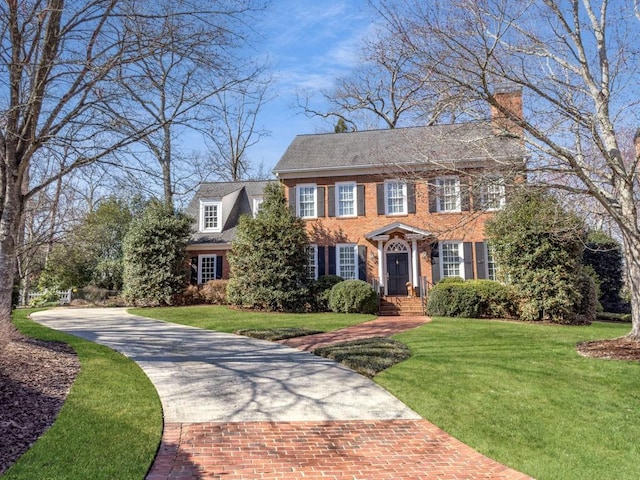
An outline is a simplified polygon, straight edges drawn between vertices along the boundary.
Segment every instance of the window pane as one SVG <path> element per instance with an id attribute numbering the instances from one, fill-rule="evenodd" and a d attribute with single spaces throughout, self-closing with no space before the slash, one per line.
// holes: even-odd
<path id="1" fill-rule="evenodd" d="M 355 216 L 355 185 L 351 184 L 347 185 L 341 184 L 343 185 L 337 185 L 338 209 L 338 216 Z"/>
<path id="2" fill-rule="evenodd" d="M 496 281 L 496 274 L 497 270 L 493 250 L 490 245 L 487 245 L 487 269 L 488 279 Z"/>
<path id="3" fill-rule="evenodd" d="M 212 204 L 205 204 L 203 207 L 203 229 L 219 229 L 218 218 L 218 205 Z"/>
<path id="4" fill-rule="evenodd" d="M 313 246 L 308 246 L 307 249 L 308 260 L 307 265 L 307 278 L 314 281 L 317 277 L 316 270 L 316 259 L 317 249 Z"/>
<path id="5" fill-rule="evenodd" d="M 460 188 L 459 179 L 455 178 L 438 179 L 439 196 L 438 194 L 439 202 L 439 211 L 456 211 L 460 210 L 461 201 L 460 194 Z"/>
<path id="6" fill-rule="evenodd" d="M 443 277 L 453 277 L 457 276 L 462 277 L 461 272 L 462 262 L 463 260 L 460 254 L 460 245 L 456 243 L 446 243 L 442 245 L 442 255 Z"/>
<path id="7" fill-rule="evenodd" d="M 406 190 L 406 185 L 401 182 L 386 182 L 386 200 L 387 214 L 405 214 Z"/>
<path id="8" fill-rule="evenodd" d="M 504 205 L 505 197 L 504 186 L 500 179 L 483 186 L 481 198 L 482 204 L 482 208 L 487 209 L 501 209 Z"/>
<path id="9" fill-rule="evenodd" d="M 201 283 L 205 283 L 211 280 L 215 280 L 216 266 L 216 256 L 201 256 L 200 259 L 201 272 L 200 281 Z"/>
<path id="10" fill-rule="evenodd" d="M 338 275 L 344 279 L 357 279 L 356 271 L 357 267 L 354 246 L 350 245 L 346 246 L 338 246 Z"/>
<path id="11" fill-rule="evenodd" d="M 315 193 L 316 189 L 315 186 L 302 186 L 298 187 L 299 197 L 299 217 L 316 217 L 315 204 Z"/>

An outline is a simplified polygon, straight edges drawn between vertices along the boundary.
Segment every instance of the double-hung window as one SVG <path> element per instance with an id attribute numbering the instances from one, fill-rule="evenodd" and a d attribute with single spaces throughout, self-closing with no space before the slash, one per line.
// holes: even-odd
<path id="1" fill-rule="evenodd" d="M 298 185 L 296 189 L 297 193 L 297 204 L 298 208 L 297 213 L 300 218 L 317 218 L 317 186 L 314 184 L 304 184 L 302 185 Z"/>
<path id="2" fill-rule="evenodd" d="M 496 281 L 497 277 L 497 267 L 494 254 L 493 249 L 490 244 L 485 242 L 486 252 L 487 279 Z"/>
<path id="3" fill-rule="evenodd" d="M 459 277 L 464 279 L 464 263 L 463 242 L 442 242 L 440 246 L 440 256 L 442 268 L 442 278 L 453 277 Z"/>
<path id="4" fill-rule="evenodd" d="M 355 182 L 345 182 L 343 183 L 336 183 L 335 190 L 335 201 L 337 208 L 337 217 L 355 217 L 357 214 L 357 190 Z"/>
<path id="5" fill-rule="evenodd" d="M 437 212 L 457 212 L 461 211 L 461 198 L 460 179 L 457 177 L 441 177 L 436 179 L 437 197 Z"/>
<path id="6" fill-rule="evenodd" d="M 221 202 L 207 201 L 202 201 L 200 204 L 200 231 L 207 232 L 221 232 L 222 228 L 222 211 Z"/>
<path id="7" fill-rule="evenodd" d="M 358 279 L 358 253 L 356 244 L 339 244 L 336 246 L 337 274 L 344 279 Z"/>
<path id="8" fill-rule="evenodd" d="M 398 215 L 407 214 L 407 186 L 406 182 L 394 180 L 385 182 L 385 211 L 386 215 Z"/>
<path id="9" fill-rule="evenodd" d="M 318 249 L 317 245 L 309 245 L 307 248 L 308 261 L 307 262 L 307 278 L 310 280 L 316 280 L 318 277 Z"/>
<path id="10" fill-rule="evenodd" d="M 492 177 L 487 179 L 485 183 L 481 186 L 480 197 L 481 206 L 483 210 L 498 210 L 504 207 L 505 203 L 505 191 L 504 180 L 501 178 Z"/>
<path id="11" fill-rule="evenodd" d="M 217 255 L 198 255 L 198 284 L 203 284 L 216 279 Z"/>

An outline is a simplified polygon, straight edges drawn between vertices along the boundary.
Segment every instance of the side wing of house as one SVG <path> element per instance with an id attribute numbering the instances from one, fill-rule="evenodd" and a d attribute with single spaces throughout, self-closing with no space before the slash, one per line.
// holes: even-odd
<path id="1" fill-rule="evenodd" d="M 187 251 L 191 265 L 191 284 L 203 284 L 211 280 L 229 278 L 229 270 L 227 255 L 231 248 L 232 241 L 235 237 L 236 228 L 241 215 L 255 215 L 261 206 L 264 188 L 267 182 L 221 182 L 203 183 L 185 211 L 193 218 L 192 236 Z"/>

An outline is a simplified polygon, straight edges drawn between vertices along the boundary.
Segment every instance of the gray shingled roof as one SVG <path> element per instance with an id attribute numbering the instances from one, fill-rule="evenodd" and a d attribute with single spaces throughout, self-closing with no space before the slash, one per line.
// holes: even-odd
<path id="1" fill-rule="evenodd" d="M 213 182 L 201 184 L 198 190 L 185 211 L 185 213 L 194 219 L 192 230 L 191 244 L 229 244 L 235 237 L 236 227 L 241 214 L 252 214 L 252 197 L 262 197 L 267 181 L 240 181 L 238 182 Z M 222 231 L 218 233 L 198 232 L 200 201 L 220 201 L 222 205 Z"/>
<path id="2" fill-rule="evenodd" d="M 291 172 L 322 170 L 335 170 L 353 168 L 365 168 L 374 166 L 430 164 L 469 163 L 481 162 L 490 159 L 499 161 L 510 160 L 522 160 L 524 153 L 522 141 L 511 135 L 498 135 L 490 122 L 444 125 L 363 131 L 358 132 L 303 135 L 296 136 L 274 169 L 274 173 L 279 174 Z"/>

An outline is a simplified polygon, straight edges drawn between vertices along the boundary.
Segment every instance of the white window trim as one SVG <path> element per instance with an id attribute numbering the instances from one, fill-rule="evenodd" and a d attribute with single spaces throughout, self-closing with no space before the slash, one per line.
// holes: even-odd
<path id="1" fill-rule="evenodd" d="M 222 203 L 219 201 L 200 201 L 200 207 L 199 224 L 200 228 L 199 231 L 204 232 L 211 232 L 218 233 L 222 231 Z M 204 212 L 206 206 L 217 206 L 217 221 L 218 227 L 214 228 L 205 228 L 205 218 Z"/>
<path id="2" fill-rule="evenodd" d="M 307 184 L 300 184 L 296 186 L 296 213 L 298 217 L 303 218 L 317 218 L 318 208 L 318 189 L 317 184 L 313 183 L 309 183 Z M 307 216 L 301 216 L 300 211 L 300 193 L 301 189 L 307 187 L 314 187 L 314 198 L 313 215 Z"/>
<path id="3" fill-rule="evenodd" d="M 384 195 L 385 215 L 389 216 L 393 216 L 408 215 L 408 202 L 407 195 L 408 197 L 407 185 L 406 181 L 396 180 L 385 180 L 384 185 Z M 391 183 L 396 183 L 402 185 L 403 195 L 403 212 L 398 212 L 390 213 L 388 210 L 388 194 L 387 185 Z"/>
<path id="4" fill-rule="evenodd" d="M 342 278 L 347 279 L 341 275 L 342 271 L 342 265 L 340 261 L 340 248 L 352 248 L 353 252 L 354 264 L 354 279 L 359 279 L 359 265 L 358 248 L 358 244 L 346 243 L 336 244 L 336 274 Z"/>
<path id="5" fill-rule="evenodd" d="M 483 210 L 488 212 L 501 210 L 505 207 L 506 203 L 506 194 L 504 181 L 503 177 L 498 179 L 492 179 L 491 183 L 482 185 L 480 189 L 480 203 Z M 486 204 L 488 203 L 487 194 L 488 194 L 487 189 L 488 185 L 494 186 L 498 186 L 500 190 L 500 201 L 498 207 L 486 208 Z"/>
<path id="6" fill-rule="evenodd" d="M 493 262 L 495 265 L 495 274 L 496 272 L 495 278 L 491 279 L 490 277 L 489 266 L 489 261 L 490 251 L 488 242 L 484 241 L 483 243 L 484 247 L 485 262 L 485 278 L 490 280 L 497 281 L 497 265 L 495 261 L 495 258 L 493 258 Z"/>
<path id="7" fill-rule="evenodd" d="M 264 200 L 263 197 L 253 197 L 252 200 L 252 209 L 253 217 L 256 218 L 260 210 L 262 204 Z"/>
<path id="8" fill-rule="evenodd" d="M 444 241 L 439 243 L 440 275 L 440 279 L 447 278 L 452 278 L 450 277 L 445 277 L 444 270 L 444 264 L 443 245 L 458 245 L 458 254 L 460 259 L 459 266 L 460 278 L 465 279 L 465 265 L 464 250 L 464 246 L 462 241 Z"/>
<path id="9" fill-rule="evenodd" d="M 213 258 L 214 260 L 213 270 L 214 274 L 214 280 L 215 278 L 217 269 L 218 259 L 218 255 L 212 254 L 203 254 L 198 256 L 198 266 L 197 281 L 198 285 L 204 284 L 202 277 L 202 267 L 203 259 L 208 258 Z"/>
<path id="10" fill-rule="evenodd" d="M 348 182 L 336 182 L 335 187 L 335 216 L 339 218 L 354 218 L 358 216 L 358 209 L 357 188 L 357 184 L 353 181 Z M 340 215 L 340 208 L 339 187 L 341 186 L 351 186 L 353 189 L 353 214 L 347 215 Z"/>
<path id="11" fill-rule="evenodd" d="M 436 208 L 437 212 L 441 213 L 462 212 L 462 193 L 460 179 L 458 176 L 445 176 L 441 177 L 436 177 Z M 455 209 L 444 209 L 443 189 L 444 185 L 443 185 L 446 180 L 455 180 L 457 183 L 457 200 Z"/>
<path id="12" fill-rule="evenodd" d="M 313 250 L 313 256 L 314 266 L 313 264 L 314 270 L 314 276 L 313 280 L 317 280 L 318 278 L 318 246 L 314 244 L 312 244 L 308 246 L 308 247 Z"/>

